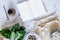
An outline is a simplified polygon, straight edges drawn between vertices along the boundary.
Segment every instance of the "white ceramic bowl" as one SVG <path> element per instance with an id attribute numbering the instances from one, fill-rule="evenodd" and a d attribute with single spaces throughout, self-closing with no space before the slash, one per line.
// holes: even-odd
<path id="1" fill-rule="evenodd" d="M 35 36 L 36 40 L 41 40 L 39 36 L 35 33 L 34 32 L 32 33 L 33 32 L 29 33 L 26 35 L 25 34 L 24 40 L 28 40 L 28 36 L 31 36 L 29 35 L 34 36 Z"/>

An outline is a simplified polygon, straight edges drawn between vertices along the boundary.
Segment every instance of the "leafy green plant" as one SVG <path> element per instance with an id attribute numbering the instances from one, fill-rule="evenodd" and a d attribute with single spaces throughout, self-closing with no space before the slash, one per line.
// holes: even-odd
<path id="1" fill-rule="evenodd" d="M 11 40 L 23 40 L 24 36 L 26 32 L 25 33 L 25 28 L 22 26 L 19 27 L 19 23 L 18 23 L 14 25 L 13 25 L 11 30 L 7 29 L 4 29 L 1 31 L 0 32 L 3 36 L 7 38 L 11 38 Z"/>

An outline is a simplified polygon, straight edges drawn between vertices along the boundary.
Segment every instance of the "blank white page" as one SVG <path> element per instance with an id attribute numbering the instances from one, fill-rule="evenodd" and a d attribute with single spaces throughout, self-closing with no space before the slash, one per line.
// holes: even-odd
<path id="1" fill-rule="evenodd" d="M 49 13 L 46 13 L 45 9 L 41 1 L 42 0 L 29 0 L 30 6 L 32 10 L 34 17 L 34 18 L 43 16 Z"/>
<path id="2" fill-rule="evenodd" d="M 27 1 L 22 3 L 21 3 L 17 5 L 18 8 L 23 21 L 26 21 L 33 18 L 32 12 L 30 6 L 29 7 L 29 2 Z"/>

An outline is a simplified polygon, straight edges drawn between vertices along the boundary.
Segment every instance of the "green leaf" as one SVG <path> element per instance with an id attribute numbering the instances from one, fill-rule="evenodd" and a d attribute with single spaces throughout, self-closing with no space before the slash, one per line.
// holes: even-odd
<path id="1" fill-rule="evenodd" d="M 16 35 L 15 40 L 17 40 L 23 35 L 18 32 L 16 32 Z"/>
<path id="2" fill-rule="evenodd" d="M 0 32 L 4 37 L 9 38 L 10 38 L 11 34 L 11 31 L 7 29 L 4 29 L 1 31 Z"/>
<path id="3" fill-rule="evenodd" d="M 11 31 L 14 31 L 19 28 L 19 23 L 18 23 L 13 26 L 12 27 Z"/>
<path id="4" fill-rule="evenodd" d="M 15 32 L 12 32 L 11 35 L 11 40 L 15 40 Z"/>

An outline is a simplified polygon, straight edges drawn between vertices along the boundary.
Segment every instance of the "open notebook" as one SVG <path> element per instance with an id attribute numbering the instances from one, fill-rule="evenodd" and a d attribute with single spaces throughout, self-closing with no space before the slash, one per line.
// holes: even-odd
<path id="1" fill-rule="evenodd" d="M 51 1 L 45 1 L 43 0 L 43 2 L 41 0 L 31 0 L 21 3 L 16 6 L 18 7 L 20 14 L 24 22 L 25 21 L 33 18 L 37 18 L 37 17 L 43 17 L 43 16 L 46 16 L 52 14 L 55 11 L 54 6 L 52 6 L 53 5 L 51 2 Z M 43 2 L 45 3 L 43 6 Z M 48 7 L 50 5 L 50 8 Z M 46 9 L 45 9 L 45 6 L 46 6 Z M 47 4 L 47 3 L 49 3 Z M 46 10 L 48 10 L 46 11 Z M 45 3 L 46 2 L 46 3 Z M 51 4 L 52 4 L 52 5 Z M 48 11 L 48 12 L 47 12 Z"/>

